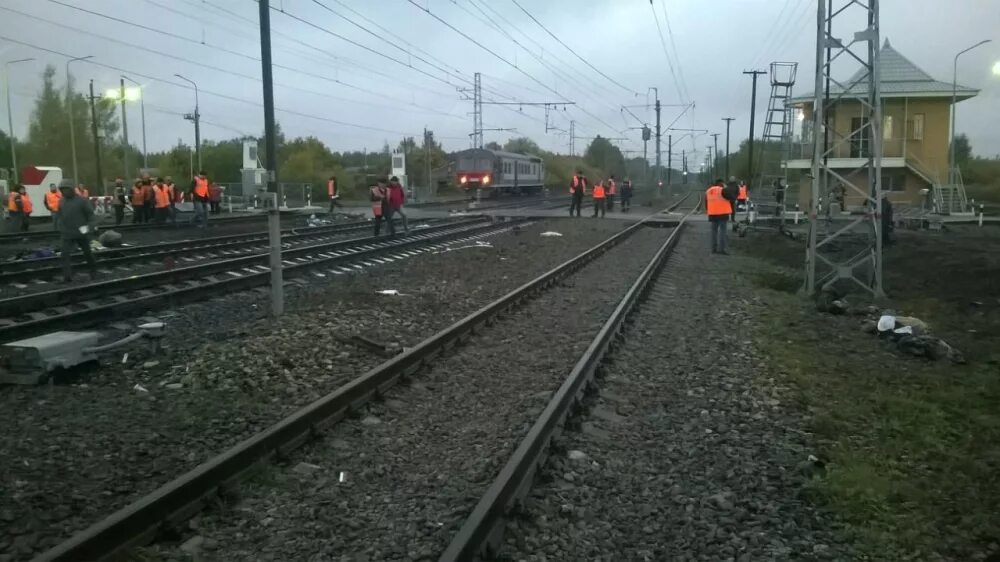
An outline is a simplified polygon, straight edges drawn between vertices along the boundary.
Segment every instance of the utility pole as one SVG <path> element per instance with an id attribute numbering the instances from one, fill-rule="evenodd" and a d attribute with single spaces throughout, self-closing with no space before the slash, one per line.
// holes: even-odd
<path id="1" fill-rule="evenodd" d="M 263 92 L 265 136 L 265 167 L 267 171 L 267 186 L 268 198 L 264 199 L 267 204 L 270 253 L 271 311 L 274 318 L 283 315 L 284 304 L 279 202 L 276 139 L 272 73 L 269 9 L 269 0 L 259 0 L 259 15 Z M 198 110 L 196 101 L 195 119 L 196 127 L 196 142 L 198 142 Z M 201 166 L 199 151 L 199 167 Z"/>
<path id="2" fill-rule="evenodd" d="M 575 120 L 571 120 L 570 125 L 570 142 L 569 146 L 570 156 L 575 156 Z"/>
<path id="3" fill-rule="evenodd" d="M 710 135 L 713 137 L 714 148 L 713 171 L 717 173 L 718 147 L 718 139 L 719 133 L 714 133 Z M 728 176 L 724 179 L 728 180 Z"/>
<path id="4" fill-rule="evenodd" d="M 193 121 L 195 129 L 195 148 L 199 173 L 202 169 L 202 163 L 200 147 L 200 115 L 199 92 L 197 84 L 193 81 L 179 74 L 175 74 L 175 76 L 184 80 L 193 85 L 195 93 L 195 98 L 196 102 L 195 109 L 193 114 L 185 114 L 183 119 Z M 270 75 L 270 64 L 268 61 L 267 66 L 267 71 Z M 263 34 L 264 23 L 262 20 L 261 25 Z M 265 86 L 265 90 L 271 90 L 271 88 Z M 270 54 L 268 51 L 268 58 L 270 58 Z M 272 106 L 273 104 L 273 93 L 272 95 Z"/>
<path id="5" fill-rule="evenodd" d="M 481 74 L 477 71 L 474 76 L 474 122 L 473 141 L 474 147 L 479 149 L 483 148 L 484 141 L 482 115 L 482 102 L 481 79 Z"/>
<path id="6" fill-rule="evenodd" d="M 686 155 L 686 150 L 682 148 L 682 172 L 683 182 L 682 180 L 683 185 L 687 185 L 688 175 L 688 169 Z"/>
<path id="7" fill-rule="evenodd" d="M 98 125 L 96 107 L 96 99 L 94 95 L 94 91 L 93 80 L 91 80 L 89 86 L 90 99 L 92 118 L 92 131 L 95 154 L 97 185 L 101 187 L 101 193 L 106 195 L 104 183 L 102 177 L 102 169 L 100 145 L 98 133 Z M 80 183 L 78 178 L 76 183 Z"/>
<path id="8" fill-rule="evenodd" d="M 426 126 L 424 130 L 425 158 L 426 162 L 427 184 L 427 194 L 429 198 L 433 196 L 431 164 L 430 138 Z"/>
<path id="9" fill-rule="evenodd" d="M 725 177 L 728 179 L 730 176 L 730 130 L 731 122 L 735 119 L 730 117 L 722 118 L 722 120 L 726 121 L 726 146 L 725 173 Z"/>
<path id="10" fill-rule="evenodd" d="M 712 145 L 706 145 L 708 156 L 709 161 L 710 181 L 716 177 L 714 160 L 712 157 Z"/>
<path id="11" fill-rule="evenodd" d="M 748 144 L 748 155 L 749 159 L 748 166 L 748 176 L 746 179 L 748 186 L 754 177 L 754 160 L 753 156 L 754 146 L 754 136 L 756 96 L 758 76 L 767 73 L 764 71 L 752 70 L 750 71 L 744 71 L 743 74 L 752 76 L 752 93 L 751 102 L 750 125 Z"/>
<path id="12" fill-rule="evenodd" d="M 70 140 L 73 168 L 74 182 L 79 183 L 78 162 L 77 157 L 74 127 L 74 118 L 73 111 L 74 99 L 71 86 L 70 64 L 74 62 L 93 58 L 93 54 L 87 56 L 74 58 L 67 61 L 65 66 L 66 70 L 66 98 L 69 126 Z"/>
<path id="13" fill-rule="evenodd" d="M 34 58 L 25 58 L 6 62 L 4 76 L 8 117 L 8 121 L 11 155 L 11 160 L 13 179 L 14 183 L 18 183 L 18 169 L 16 155 L 16 139 L 14 130 L 11 105 L 10 82 L 10 65 L 18 63 L 34 61 Z"/>
<path id="14" fill-rule="evenodd" d="M 668 189 L 672 182 L 672 135 L 668 133 L 668 145 L 667 158 L 668 162 L 667 171 L 667 181 Z"/>
<path id="15" fill-rule="evenodd" d="M 129 146 L 127 120 L 125 86 L 125 82 L 124 78 L 120 78 L 120 101 L 123 136 L 123 157 L 125 173 L 123 177 L 126 181 L 130 177 L 129 154 L 130 144 Z"/>
<path id="16" fill-rule="evenodd" d="M 656 137 L 655 141 L 656 155 L 656 177 L 658 190 L 660 186 L 661 172 L 661 106 L 658 94 L 658 89 L 654 88 L 656 95 L 655 107 L 656 117 Z M 669 183 L 666 189 L 670 190 Z M 657 195 L 663 196 L 662 192 Z"/>
<path id="17" fill-rule="evenodd" d="M 642 129 L 643 149 L 643 163 L 644 167 L 643 174 L 643 183 L 648 185 L 648 146 L 648 142 L 651 137 L 651 130 L 648 126 L 644 124 Z"/>

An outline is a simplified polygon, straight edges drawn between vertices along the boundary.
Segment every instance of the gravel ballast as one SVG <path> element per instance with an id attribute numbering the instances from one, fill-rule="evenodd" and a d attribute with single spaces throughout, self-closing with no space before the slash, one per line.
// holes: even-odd
<path id="1" fill-rule="evenodd" d="M 355 274 L 302 277 L 286 288 L 288 313 L 276 324 L 267 319 L 267 290 L 244 292 L 178 308 L 160 315 L 168 324 L 163 353 L 153 358 L 141 344 L 102 359 L 102 368 L 84 373 L 75 383 L 36 387 L 14 386 L 0 389 L 0 498 L 0 560 L 25 560 L 263 428 L 386 359 L 384 355 L 350 341 L 355 334 L 385 345 L 390 351 L 413 344 L 627 226 L 622 222 L 580 220 L 543 221 L 517 231 L 480 240 L 493 245 L 458 244 L 451 251 L 432 253 L 364 269 Z M 398 289 L 404 296 L 377 295 L 383 289 Z M 563 237 L 540 237 L 542 231 L 559 231 Z"/>
<path id="2" fill-rule="evenodd" d="M 838 523 L 803 499 L 803 488 L 813 467 L 800 416 L 788 408 L 750 341 L 754 324 L 752 296 L 738 282 L 737 274 L 747 263 L 734 256 L 709 256 L 706 224 L 690 225 L 638 313 L 599 381 L 600 395 L 588 401 L 592 409 L 557 440 L 550 458 L 525 503 L 525 510 L 507 526 L 502 559 L 524 561 L 857 560 Z"/>
<path id="3" fill-rule="evenodd" d="M 293 456 L 287 466 L 276 467 L 242 491 L 240 503 L 203 514 L 193 525 L 197 540 L 214 552 L 203 555 L 229 560 L 435 560 L 566 376 L 628 287 L 667 236 L 670 230 L 645 228 L 543 294 L 504 317 L 409 381 L 388 391 L 384 401 L 370 404 L 358 417 L 341 422 L 320 439 Z M 156 558 L 166 558 L 177 552 L 177 545 L 159 544 L 152 548 Z"/>

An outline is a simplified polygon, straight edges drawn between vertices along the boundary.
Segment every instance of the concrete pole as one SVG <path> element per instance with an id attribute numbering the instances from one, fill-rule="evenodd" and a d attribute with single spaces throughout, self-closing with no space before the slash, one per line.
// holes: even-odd
<path id="1" fill-rule="evenodd" d="M 76 61 L 86 60 L 92 58 L 92 54 L 87 56 L 74 58 L 67 61 L 65 66 L 66 72 L 66 99 L 69 122 L 69 130 L 71 142 L 71 149 L 74 180 L 74 183 L 79 183 L 79 177 L 75 138 L 74 125 L 73 105 L 74 100 L 71 88 L 70 64 Z"/>
<path id="2" fill-rule="evenodd" d="M 265 167 L 267 171 L 267 186 L 270 203 L 268 210 L 268 225 L 270 250 L 271 296 L 271 314 L 276 318 L 283 314 L 284 306 L 283 277 L 281 251 L 280 216 L 278 205 L 278 180 L 276 140 L 276 130 L 274 110 L 270 33 L 269 0 L 259 0 L 259 18 L 263 87 L 265 138 Z M 197 128 L 198 109 L 196 104 L 196 132 Z"/>

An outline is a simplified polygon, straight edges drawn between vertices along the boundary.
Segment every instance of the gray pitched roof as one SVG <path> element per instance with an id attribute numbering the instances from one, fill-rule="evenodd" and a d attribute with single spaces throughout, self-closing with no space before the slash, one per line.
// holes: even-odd
<path id="1" fill-rule="evenodd" d="M 881 73 L 881 89 L 882 97 L 951 97 L 953 84 L 936 80 L 893 48 L 887 39 L 880 51 Z M 867 85 L 865 81 L 854 83 L 865 74 L 865 69 L 861 68 L 852 76 L 841 84 L 851 87 L 845 97 L 855 98 L 867 95 Z M 968 99 L 978 94 L 978 89 L 957 85 L 957 100 Z M 830 89 L 831 97 L 836 97 L 843 91 L 843 87 L 831 81 Z M 811 101 L 815 95 L 811 93 L 793 97 L 793 102 Z"/>

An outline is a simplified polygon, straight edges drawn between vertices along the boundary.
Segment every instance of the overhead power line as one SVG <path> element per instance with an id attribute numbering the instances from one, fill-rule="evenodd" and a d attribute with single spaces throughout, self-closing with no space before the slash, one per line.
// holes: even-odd
<path id="1" fill-rule="evenodd" d="M 590 68 L 609 81 L 617 85 L 628 93 L 636 95 L 641 95 L 636 92 L 628 88 L 612 78 L 597 68 L 565 43 L 519 3 L 517 0 L 511 0 L 514 4 L 540 27 L 561 45 L 568 50 L 577 58 Z"/>
<path id="2" fill-rule="evenodd" d="M 680 86 L 668 48 L 664 37 L 662 28 L 654 4 L 650 2 L 651 9 L 653 13 L 653 18 L 658 32 L 658 36 L 666 58 L 668 63 L 668 67 L 670 71 L 680 101 L 685 101 Z"/>
<path id="3" fill-rule="evenodd" d="M 410 4 L 427 14 L 439 22 L 503 62 L 542 87 L 556 95 L 562 97 L 562 94 L 545 84 L 504 57 L 500 55 L 488 47 L 428 9 L 420 5 L 415 0 L 407 0 Z M 617 132 L 616 128 L 597 116 L 582 107 L 577 106 L 578 109 L 590 117 L 599 122 L 610 130 Z"/>
<path id="4" fill-rule="evenodd" d="M 256 76 L 237 72 L 226 68 L 211 65 L 140 45 L 137 45 L 50 20 L 39 16 L 0 6 L 1 9 L 100 39 L 205 68 L 218 72 L 260 82 L 261 78 Z M 169 37 L 242 57 L 255 62 L 261 62 L 258 57 L 243 54 L 187 37 L 154 28 L 98 12 L 66 4 L 58 0 L 50 0 L 51 2 L 85 12 L 92 15 Z M 303 70 L 274 63 L 274 68 L 279 68 L 314 78 L 338 84 L 342 86 L 360 91 L 366 94 L 384 98 L 429 112 L 458 119 L 462 119 L 452 114 L 406 101 L 333 78 Z M 381 105 L 332 95 L 282 83 L 275 82 L 278 86 L 335 100 L 393 110 L 403 110 L 403 107 Z"/>
<path id="5" fill-rule="evenodd" d="M 403 136 L 415 136 L 422 135 L 422 132 L 408 132 L 388 129 L 348 122 L 289 109 L 276 107 L 275 110 L 283 113 L 317 120 L 343 126 Z M 112 70 L 116 72 L 136 76 L 190 91 L 194 89 L 191 85 L 154 76 L 138 70 L 125 68 L 98 62 L 91 58 L 80 62 Z M 44 52 L 70 59 L 73 55 L 0 34 L 0 39 Z M 200 93 L 257 107 L 264 107 L 261 103 L 205 89 L 199 88 Z"/>

